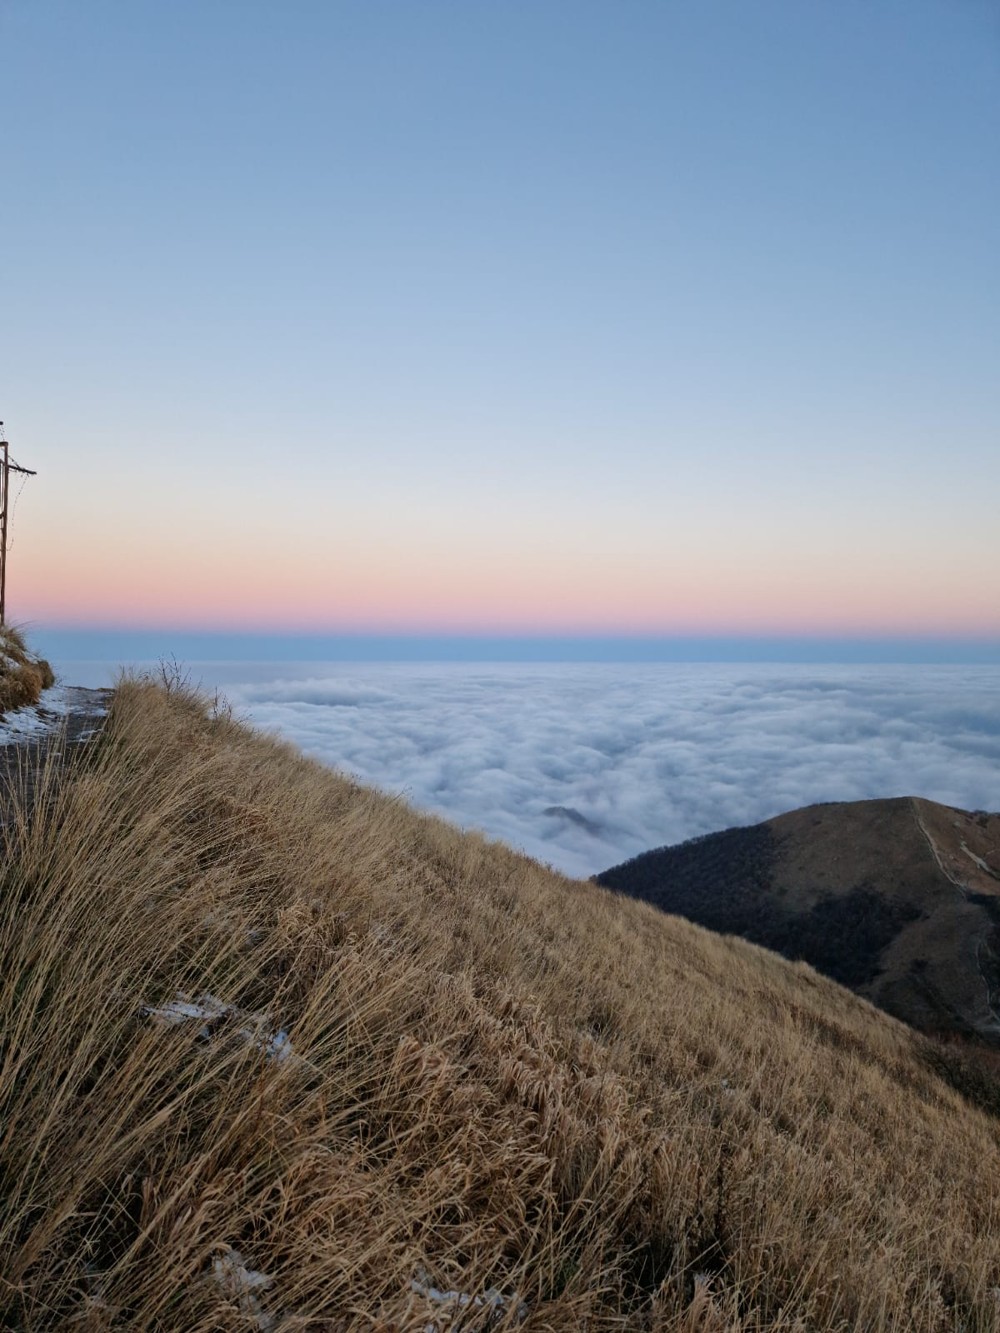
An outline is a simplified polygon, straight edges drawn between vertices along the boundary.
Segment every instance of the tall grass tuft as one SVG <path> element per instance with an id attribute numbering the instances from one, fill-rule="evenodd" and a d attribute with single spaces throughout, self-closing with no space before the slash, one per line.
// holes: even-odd
<path id="1" fill-rule="evenodd" d="M 22 631 L 14 626 L 0 625 L 0 713 L 38 702 L 41 692 L 54 684 L 55 676 L 49 663 L 29 650 Z"/>
<path id="2" fill-rule="evenodd" d="M 15 798 L 5 826 L 0 892 L 0 1324 L 13 1330 L 380 1330 L 513 1329 L 717 1333 L 741 1331 L 1000 1329 L 1000 1236 L 996 1224 L 1000 1126 L 933 1073 L 923 1039 L 808 969 L 556 874 L 500 845 L 463 833 L 328 771 L 205 704 L 169 672 L 164 683 L 130 680 L 119 686 L 104 735 L 67 773 L 52 766 L 32 804 Z"/>

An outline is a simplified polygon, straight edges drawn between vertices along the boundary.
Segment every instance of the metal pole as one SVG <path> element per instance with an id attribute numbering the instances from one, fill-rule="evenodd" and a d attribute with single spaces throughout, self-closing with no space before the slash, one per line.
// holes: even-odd
<path id="1" fill-rule="evenodd" d="M 5 596 L 8 514 L 9 474 L 10 469 L 9 458 L 9 445 L 5 439 L 2 443 L 3 451 L 2 476 L 2 507 L 0 511 L 0 626 L 5 625 Z"/>
<path id="2" fill-rule="evenodd" d="M 35 471 L 11 462 L 9 454 L 9 444 L 6 439 L 2 421 L 0 421 L 0 446 L 2 446 L 2 460 L 0 460 L 0 626 L 5 625 L 6 562 L 8 543 L 9 498 L 9 481 L 11 472 L 18 472 L 26 477 L 36 475 Z"/>

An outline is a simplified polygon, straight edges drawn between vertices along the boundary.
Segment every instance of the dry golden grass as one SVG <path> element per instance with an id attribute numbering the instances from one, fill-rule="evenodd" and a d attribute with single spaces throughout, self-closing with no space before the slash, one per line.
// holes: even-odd
<path id="1" fill-rule="evenodd" d="M 37 702 L 43 689 L 51 687 L 54 683 L 54 674 L 48 662 L 34 654 L 28 649 L 22 632 L 13 626 L 0 625 L 0 713 Z"/>
<path id="2" fill-rule="evenodd" d="M 6 1329 L 297 1331 L 499 1329 L 736 1333 L 740 1330 L 990 1330 L 1000 1328 L 1000 1231 L 996 1221 L 1000 1123 L 967 1104 L 932 1071 L 923 1039 L 807 969 L 579 883 L 345 780 L 206 708 L 184 690 L 131 681 L 118 690 L 104 740 L 68 773 L 52 771 L 30 817 L 20 805 L 7 828 L 0 919 L 0 1173 L 0 1320 Z M 260 1018 L 161 1024 L 145 1010 L 207 993 Z M 291 1034 L 293 1057 L 269 1059 L 265 1041 L 281 1026 Z M 437 1301 L 434 1290 L 480 1299 Z"/>

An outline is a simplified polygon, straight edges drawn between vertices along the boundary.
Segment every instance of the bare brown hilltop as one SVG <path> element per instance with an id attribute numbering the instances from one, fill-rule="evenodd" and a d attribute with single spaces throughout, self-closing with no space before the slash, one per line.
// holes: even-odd
<path id="1" fill-rule="evenodd" d="M 974 1037 L 1000 1047 L 1000 814 L 970 812 L 910 797 L 808 806 L 751 827 L 733 829 L 645 853 L 596 877 L 599 883 L 718 931 L 736 935 L 810 964 L 922 1031 Z"/>

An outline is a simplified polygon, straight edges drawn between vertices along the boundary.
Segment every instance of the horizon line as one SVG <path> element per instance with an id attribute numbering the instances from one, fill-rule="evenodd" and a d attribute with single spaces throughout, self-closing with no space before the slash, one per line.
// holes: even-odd
<path id="1" fill-rule="evenodd" d="M 421 632 L 294 632 L 167 627 L 26 625 L 31 640 L 38 641 L 39 651 L 76 660 L 106 660 L 109 656 L 153 661 L 172 656 L 194 660 L 266 660 L 269 653 L 275 661 L 342 661 L 659 662 L 729 662 L 1000 665 L 1000 636 L 871 634 L 512 634 Z"/>

